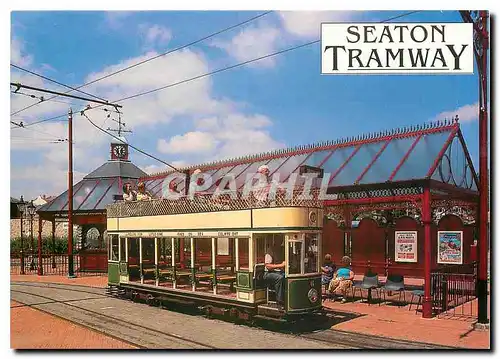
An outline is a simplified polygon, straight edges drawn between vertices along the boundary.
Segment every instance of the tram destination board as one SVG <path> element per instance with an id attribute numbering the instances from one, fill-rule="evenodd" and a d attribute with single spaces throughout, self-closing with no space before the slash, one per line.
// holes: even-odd
<path id="1" fill-rule="evenodd" d="M 229 238 L 238 237 L 248 237 L 250 234 L 250 232 L 233 231 L 191 231 L 187 232 L 179 231 L 173 232 L 119 232 L 120 237 L 135 238 L 161 238 L 165 237 L 178 238 L 221 238 L 225 237 Z"/>

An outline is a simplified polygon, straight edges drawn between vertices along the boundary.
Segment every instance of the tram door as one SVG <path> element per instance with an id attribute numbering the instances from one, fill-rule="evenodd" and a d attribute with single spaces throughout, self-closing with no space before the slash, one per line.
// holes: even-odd
<path id="1" fill-rule="evenodd" d="M 128 276 L 127 259 L 127 238 L 119 236 L 119 268 L 120 282 L 128 282 L 129 278 Z"/>

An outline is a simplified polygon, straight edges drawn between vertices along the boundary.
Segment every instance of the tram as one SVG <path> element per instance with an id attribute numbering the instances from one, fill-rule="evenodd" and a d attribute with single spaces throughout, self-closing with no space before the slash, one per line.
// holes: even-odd
<path id="1" fill-rule="evenodd" d="M 159 199 L 137 202 L 118 202 L 107 206 L 108 260 L 108 290 L 120 296 L 134 300 L 145 299 L 149 304 L 180 303 L 198 308 L 208 315 L 216 314 L 247 320 L 263 318 L 281 321 L 287 321 L 312 314 L 321 310 L 321 237 L 323 222 L 323 211 L 321 202 L 312 200 L 283 199 L 259 208 L 252 201 L 234 200 L 228 205 L 221 206 L 219 202 L 199 197 L 194 199 L 181 199 L 175 200 Z M 283 305 L 276 305 L 274 287 L 265 280 L 265 256 L 271 250 L 273 254 L 273 263 L 285 263 L 283 272 L 284 300 Z"/>

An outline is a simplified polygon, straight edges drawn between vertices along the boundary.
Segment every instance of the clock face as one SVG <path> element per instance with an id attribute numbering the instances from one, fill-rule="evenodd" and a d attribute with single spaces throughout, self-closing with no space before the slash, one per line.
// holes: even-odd
<path id="1" fill-rule="evenodd" d="M 118 158 L 123 158 L 126 156 L 127 152 L 125 146 L 117 145 L 119 146 L 114 146 L 113 150 L 113 154 Z"/>

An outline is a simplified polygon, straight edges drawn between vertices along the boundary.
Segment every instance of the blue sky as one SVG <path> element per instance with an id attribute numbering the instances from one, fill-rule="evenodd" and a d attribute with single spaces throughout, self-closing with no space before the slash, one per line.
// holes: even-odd
<path id="1" fill-rule="evenodd" d="M 473 160 L 477 165 L 478 149 L 478 129 L 476 105 L 478 97 L 477 74 L 449 76 L 429 75 L 399 76 L 320 76 L 320 54 L 319 43 L 289 53 L 132 100 L 123 102 L 123 119 L 134 132 L 127 139 L 133 144 L 179 166 L 302 144 L 417 124 L 458 113 L 462 121 L 462 129 Z M 260 14 L 254 11 L 208 12 L 12 12 L 11 62 L 72 86 L 76 86 L 114 70 L 187 43 Z M 375 12 L 271 13 L 248 24 L 186 49 L 150 62 L 82 89 L 114 100 L 317 39 L 321 21 L 382 21 L 402 12 Z M 31 197 L 44 193 L 54 195 L 64 190 L 66 182 L 66 149 L 65 145 L 48 143 L 49 139 L 66 138 L 66 122 L 51 121 L 25 129 L 11 129 L 11 195 Z M 109 158 L 109 138 L 91 127 L 82 116 L 75 115 L 75 181 Z M 47 101 L 10 119 L 27 123 L 66 113 L 69 105 Z M 418 12 L 395 21 L 401 22 L 462 22 L 458 12 Z M 59 87 L 18 71 L 12 71 L 12 79 L 24 83 L 61 90 Z M 132 153 L 132 161 L 148 171 L 162 170 L 163 165 L 137 153 Z M 103 111 L 93 110 L 87 115 L 105 128 L 113 124 Z M 32 103 L 34 99 L 14 94 L 11 98 L 12 112 Z M 85 103 L 74 101 L 74 110 Z"/>

